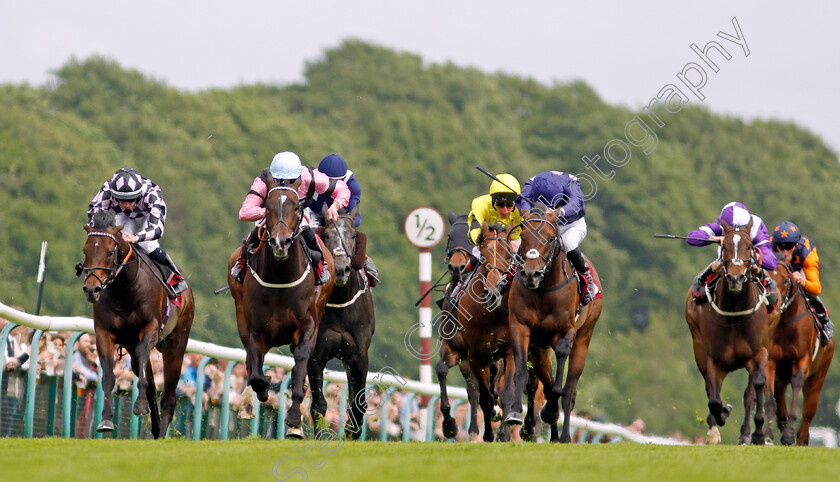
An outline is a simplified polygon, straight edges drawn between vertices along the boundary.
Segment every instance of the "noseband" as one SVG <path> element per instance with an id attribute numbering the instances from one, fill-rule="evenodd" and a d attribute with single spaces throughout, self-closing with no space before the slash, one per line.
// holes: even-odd
<path id="1" fill-rule="evenodd" d="M 523 220 L 519 226 L 524 231 L 528 224 L 532 222 L 543 223 L 550 225 L 555 234 L 547 240 L 552 244 L 551 249 L 547 257 L 542 255 L 536 248 L 532 248 L 525 253 L 524 260 L 517 252 L 514 256 L 518 265 L 524 268 L 526 260 L 535 259 L 542 259 L 543 265 L 539 272 L 541 280 L 551 266 L 561 248 L 561 242 L 557 233 L 557 226 L 553 223 L 547 220 L 539 218 L 529 220 Z"/>
<path id="2" fill-rule="evenodd" d="M 758 279 L 754 276 L 751 276 L 751 268 L 756 265 L 755 253 L 754 252 L 751 240 L 749 237 L 749 233 L 740 226 L 735 226 L 732 233 L 735 233 L 732 239 L 735 244 L 735 257 L 731 259 L 725 260 L 723 258 L 723 249 L 721 249 L 721 253 L 719 260 L 723 268 L 723 274 L 728 276 L 728 267 L 733 266 L 741 266 L 746 265 L 747 277 L 749 281 L 754 281 Z M 737 250 L 740 240 L 746 240 L 750 254 L 749 258 L 738 258 Z M 734 236 L 739 236 L 739 238 L 734 238 Z M 722 241 L 726 243 L 726 238 Z"/>
<path id="3" fill-rule="evenodd" d="M 296 190 L 292 188 L 284 186 L 276 186 L 268 191 L 266 195 L 266 201 L 273 191 L 289 191 L 293 193 L 298 201 L 297 207 L 295 209 L 297 213 L 297 221 L 295 229 L 293 231 L 287 222 L 286 224 L 283 214 L 283 203 L 281 198 L 280 207 L 280 211 L 278 214 L 278 220 L 271 229 L 265 230 L 266 234 L 266 238 L 259 241 L 267 242 L 274 228 L 280 224 L 284 224 L 291 233 L 290 238 L 294 239 L 301 231 L 301 222 L 303 215 L 302 208 L 300 204 L 298 194 Z"/>
<path id="4" fill-rule="evenodd" d="M 117 262 L 117 255 L 119 252 L 119 244 L 115 236 L 107 232 L 95 231 L 88 232 L 88 237 L 95 236 L 107 237 L 111 239 L 115 242 L 115 246 L 111 251 L 111 256 L 113 260 L 111 267 L 101 267 L 95 266 L 90 268 L 82 266 L 80 262 L 77 266 L 77 276 L 85 274 L 84 279 L 85 283 L 90 276 L 94 276 L 99 282 L 102 289 L 106 289 L 113 282 L 128 263 L 129 259 L 133 253 L 133 247 L 129 242 L 129 250 L 122 262 Z M 95 273 L 94 270 L 102 270 L 108 272 L 108 276 L 104 279 Z"/>

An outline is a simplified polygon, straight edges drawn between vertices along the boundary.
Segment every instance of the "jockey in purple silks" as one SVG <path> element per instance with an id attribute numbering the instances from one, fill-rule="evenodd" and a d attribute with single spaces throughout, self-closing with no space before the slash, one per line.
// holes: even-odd
<path id="1" fill-rule="evenodd" d="M 576 176 L 560 171 L 543 171 L 525 182 L 521 195 L 517 200 L 517 207 L 521 213 L 526 213 L 531 209 L 532 204 L 541 203 L 557 215 L 557 235 L 566 256 L 587 284 L 581 304 L 586 305 L 596 296 L 599 290 L 595 283 L 586 261 L 581 252 L 580 245 L 587 233 L 587 227 L 585 219 L 585 208 L 580 181 Z"/>
<path id="2" fill-rule="evenodd" d="M 723 229 L 720 223 L 725 222 L 732 226 L 746 226 L 752 220 L 752 226 L 750 234 L 752 241 L 760 266 L 766 270 L 775 270 L 777 262 L 766 226 L 761 218 L 751 213 L 741 202 L 730 202 L 724 206 L 717 221 L 701 226 L 689 233 L 687 243 L 692 246 L 705 246 L 715 242 L 719 244 L 723 238 Z M 710 276 L 714 270 L 712 262 L 695 278 L 692 289 L 695 304 L 700 305 L 706 301 L 705 286 Z M 774 305 L 778 297 L 778 293 L 775 281 L 762 271 L 760 276 L 767 289 L 770 306 Z"/>

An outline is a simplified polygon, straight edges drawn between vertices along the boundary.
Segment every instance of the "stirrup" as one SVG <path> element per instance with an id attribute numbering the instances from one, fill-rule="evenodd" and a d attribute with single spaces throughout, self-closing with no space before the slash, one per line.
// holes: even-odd
<path id="1" fill-rule="evenodd" d="M 315 284 L 317 286 L 325 284 L 329 281 L 331 276 L 327 265 L 324 263 L 321 271 L 319 275 L 316 275 Z"/>
<path id="2" fill-rule="evenodd" d="M 241 264 L 241 259 L 243 258 L 238 258 L 234 265 L 231 269 L 230 273 L 235 282 L 242 284 L 244 279 L 243 272 Z"/>

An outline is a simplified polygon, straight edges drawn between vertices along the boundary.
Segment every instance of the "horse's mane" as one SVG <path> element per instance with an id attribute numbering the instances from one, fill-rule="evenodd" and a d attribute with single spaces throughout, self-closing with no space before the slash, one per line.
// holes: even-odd
<path id="1" fill-rule="evenodd" d="M 489 227 L 490 230 L 496 233 L 504 232 L 507 228 L 508 227 L 499 222 L 497 222 L 490 226 Z"/>
<path id="2" fill-rule="evenodd" d="M 542 216 L 546 215 L 546 205 L 540 202 L 538 202 L 533 205 L 532 206 L 529 212 L 534 214 L 538 214 Z"/>
<path id="3" fill-rule="evenodd" d="M 109 227 L 114 226 L 115 219 L 115 215 L 110 211 L 98 210 L 92 215 L 93 228 L 99 229 L 103 229 Z"/>

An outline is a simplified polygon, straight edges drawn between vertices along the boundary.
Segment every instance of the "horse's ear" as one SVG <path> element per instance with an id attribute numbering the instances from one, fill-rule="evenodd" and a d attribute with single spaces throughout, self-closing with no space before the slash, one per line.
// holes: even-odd
<path id="1" fill-rule="evenodd" d="M 482 224 L 482 233 L 486 234 L 489 233 L 489 226 L 486 221 L 483 221 Z"/>
<path id="2" fill-rule="evenodd" d="M 724 231 L 730 231 L 732 228 L 732 226 L 725 221 L 726 220 L 721 219 L 721 225 Z"/>
<path id="3" fill-rule="evenodd" d="M 321 215 L 326 219 L 327 219 L 327 215 L 329 208 L 327 205 L 327 203 L 323 203 L 322 206 L 321 211 Z"/>
<path id="4" fill-rule="evenodd" d="M 360 209 L 360 204 L 356 204 L 349 214 L 350 219 L 355 221 Z"/>
<path id="5" fill-rule="evenodd" d="M 85 231 L 89 233 L 93 229 L 90 225 L 84 224 L 83 227 L 85 230 Z"/>
<path id="6" fill-rule="evenodd" d="M 326 228 L 325 226 L 319 226 L 315 228 L 316 235 L 322 238 L 323 238 Z"/>
<path id="7" fill-rule="evenodd" d="M 750 221 L 749 222 L 745 227 L 745 229 L 748 233 L 752 231 L 752 229 L 754 222 L 754 218 L 751 217 Z"/>
<path id="8" fill-rule="evenodd" d="M 458 216 L 456 215 L 454 211 L 450 210 L 448 213 L 447 218 L 448 216 L 448 221 L 450 225 L 454 224 L 457 219 Z"/>

